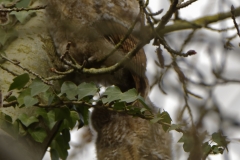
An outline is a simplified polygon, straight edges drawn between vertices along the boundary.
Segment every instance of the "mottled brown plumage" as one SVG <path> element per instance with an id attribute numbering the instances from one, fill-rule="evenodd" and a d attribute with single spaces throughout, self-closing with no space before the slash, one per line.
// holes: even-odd
<path id="1" fill-rule="evenodd" d="M 99 68 L 112 65 L 118 62 L 130 51 L 135 47 L 139 40 L 134 36 L 137 26 L 132 33 L 115 53 L 104 61 L 97 62 L 113 50 L 115 45 L 123 38 L 138 16 L 139 12 L 139 5 L 137 0 L 52 0 L 48 0 L 47 14 L 49 19 L 49 30 L 52 37 L 58 53 L 63 54 L 69 41 L 72 43 L 70 49 L 70 53 L 81 65 L 84 61 L 88 61 L 85 67 L 91 68 L 92 67 Z M 162 130 L 160 125 L 156 124 L 152 124 L 148 121 L 140 118 L 135 118 L 122 113 L 118 113 L 95 107 L 91 119 L 93 128 L 98 132 L 96 144 L 97 148 L 97 156 L 99 160 L 145 160 L 170 159 L 170 136 Z M 107 86 L 112 85 L 116 85 L 123 91 L 133 88 L 136 88 L 140 94 L 146 98 L 149 88 L 147 79 L 145 75 L 146 65 L 146 58 L 143 50 L 141 50 L 120 69 L 112 73 L 101 75 L 79 75 L 77 82 L 90 81 Z M 136 24 L 139 26 L 140 22 Z"/>

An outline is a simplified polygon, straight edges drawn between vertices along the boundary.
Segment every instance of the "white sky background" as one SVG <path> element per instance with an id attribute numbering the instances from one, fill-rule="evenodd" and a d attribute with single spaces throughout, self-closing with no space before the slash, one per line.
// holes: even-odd
<path id="1" fill-rule="evenodd" d="M 232 4 L 236 7 L 240 6 L 240 0 L 199 0 L 188 7 L 181 9 L 180 13 L 180 17 L 188 20 L 192 20 L 200 17 L 204 15 L 209 15 L 225 11 L 229 11 Z M 187 52 L 188 50 L 193 49 L 197 51 L 197 55 L 191 57 L 187 57 L 189 61 L 194 61 L 202 70 L 206 70 L 206 74 L 210 76 L 205 80 L 210 83 L 212 81 L 210 66 L 210 59 L 206 56 L 207 46 L 210 42 L 216 45 L 222 41 L 222 36 L 231 35 L 236 34 L 236 30 L 222 34 L 211 32 L 205 30 L 198 36 L 204 40 L 201 44 L 197 44 L 188 45 L 183 52 Z M 215 95 L 217 100 L 220 104 L 220 110 L 230 116 L 235 118 L 240 124 L 240 84 L 230 84 L 226 85 L 222 85 L 216 88 L 213 92 Z M 222 155 L 210 156 L 210 160 L 238 160 L 240 156 L 240 129 L 227 127 L 229 124 L 222 124 L 226 130 L 225 133 L 232 142 L 229 146 L 229 153 L 225 153 Z M 177 108 L 181 102 L 177 96 L 173 94 L 164 95 L 155 87 L 151 93 L 151 99 L 158 107 L 163 108 L 170 113 L 174 123 L 176 123 L 176 119 L 175 119 Z M 231 52 L 238 52 L 240 55 L 240 50 L 238 46 L 240 40 L 238 37 L 234 44 L 235 47 L 233 51 L 228 51 L 229 56 L 227 60 L 227 64 L 226 76 L 228 73 L 236 72 L 236 77 L 230 77 L 240 80 L 240 56 L 236 57 Z M 147 74 L 150 78 L 156 74 L 158 69 L 154 66 L 154 54 L 155 48 L 148 46 L 144 47 L 148 57 L 148 63 Z M 84 150 L 79 151 L 79 155 L 74 158 L 69 158 L 69 160 L 75 160 L 79 159 L 90 160 L 95 160 L 95 151 L 93 143 L 89 143 Z M 166 12 L 169 6 L 169 0 L 150 0 L 150 6 L 153 12 L 155 12 L 163 8 L 164 10 L 160 17 Z M 209 135 L 219 130 L 219 124 L 216 124 L 217 120 L 215 119 L 218 117 L 213 115 L 204 120 Z M 76 144 L 82 141 L 80 133 L 84 133 L 84 130 L 74 130 L 72 133 L 72 140 L 71 144 Z M 232 19 L 223 22 L 225 23 L 211 25 L 212 27 L 219 28 L 224 28 L 232 26 Z M 180 32 L 177 40 L 175 40 L 174 46 L 181 46 L 184 40 L 180 36 L 182 36 Z M 192 88 L 190 87 L 192 92 L 196 93 L 204 97 L 204 92 L 199 88 Z M 174 131 L 171 132 L 174 133 L 174 143 L 175 145 L 181 136 Z M 180 154 L 175 160 L 186 160 L 186 156 L 184 154 Z M 205 39 L 204 34 L 212 34 L 212 39 Z M 174 74 L 172 75 L 172 80 L 178 82 L 178 77 Z M 185 66 L 179 64 L 181 69 L 188 71 L 189 69 Z M 213 53 L 218 55 L 218 52 L 224 51 L 215 49 Z M 49 155 L 46 155 L 44 160 L 48 160 Z M 191 76 L 191 79 L 195 80 L 195 76 Z M 240 23 L 240 18 L 237 18 L 237 22 Z M 179 144 L 180 149 L 182 149 L 182 144 Z M 197 114 L 192 115 L 197 117 Z M 215 56 L 217 60 L 219 57 Z"/>

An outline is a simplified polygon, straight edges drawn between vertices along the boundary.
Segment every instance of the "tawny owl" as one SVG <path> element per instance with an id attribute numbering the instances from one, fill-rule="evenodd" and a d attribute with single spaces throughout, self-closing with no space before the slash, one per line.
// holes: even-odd
<path id="1" fill-rule="evenodd" d="M 135 31 L 137 31 L 140 23 L 139 14 L 140 9 L 138 0 L 48 0 L 47 12 L 49 20 L 49 30 L 52 37 L 58 53 L 61 54 L 65 53 L 67 43 L 71 42 L 70 52 L 80 65 L 85 62 L 85 67 L 91 68 L 92 67 L 99 68 L 112 65 L 118 62 L 130 51 L 135 47 L 139 40 L 136 38 Z M 97 131 L 97 139 L 96 143 L 97 151 L 97 156 L 99 160 L 145 160 L 170 159 L 171 155 L 170 146 L 170 136 L 162 130 L 161 126 L 157 124 L 152 124 L 148 121 L 140 118 L 136 118 L 123 113 L 118 113 L 106 110 L 100 107 L 95 107 L 91 119 L 93 128 Z M 107 85 L 114 85 L 119 86 L 122 92 L 135 87 L 141 95 L 145 97 L 148 91 L 148 82 L 145 75 L 146 65 L 146 58 L 143 50 L 140 50 L 132 59 L 122 66 L 122 68 L 112 73 L 100 75 L 79 75 L 79 82 L 86 81 L 92 81 L 98 84 Z M 111 52 L 115 46 L 125 35 L 130 27 L 138 17 L 139 21 L 133 32 L 115 53 L 104 61 L 98 61 Z"/>

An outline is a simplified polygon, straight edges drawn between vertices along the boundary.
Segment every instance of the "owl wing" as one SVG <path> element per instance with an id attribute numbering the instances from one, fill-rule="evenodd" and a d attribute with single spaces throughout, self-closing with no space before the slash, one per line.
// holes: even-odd
<path id="1" fill-rule="evenodd" d="M 145 75 L 146 67 L 146 57 L 143 49 L 141 49 L 133 56 L 131 60 L 124 64 L 124 67 L 129 69 L 130 70 L 132 74 L 132 78 L 134 79 L 136 88 L 141 95 L 145 97 L 148 91 L 148 83 L 147 79 Z M 122 24 L 109 20 L 104 20 L 98 23 L 97 22 L 96 27 L 98 31 L 108 42 L 115 46 L 125 37 L 129 29 Z M 127 40 L 123 41 L 119 48 L 122 52 L 123 56 L 125 55 L 137 46 L 138 40 L 131 34 L 125 39 Z"/>

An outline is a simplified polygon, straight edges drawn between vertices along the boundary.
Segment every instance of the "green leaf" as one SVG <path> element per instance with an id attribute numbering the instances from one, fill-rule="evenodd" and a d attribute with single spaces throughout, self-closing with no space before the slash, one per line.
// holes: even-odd
<path id="1" fill-rule="evenodd" d="M 14 11 L 9 14 L 11 15 L 15 15 L 15 16 L 18 20 L 19 22 L 23 24 L 27 22 L 32 16 L 36 15 L 35 11 L 24 11 L 18 12 Z M 31 1 L 32 0 L 22 0 L 20 1 L 16 4 L 17 9 L 18 8 L 28 8 Z"/>
<path id="2" fill-rule="evenodd" d="M 78 88 L 73 82 L 67 81 L 63 83 L 61 88 L 61 92 L 60 95 L 65 94 L 66 94 L 68 99 L 70 100 L 74 100 L 77 98 L 75 97 L 78 93 Z"/>
<path id="3" fill-rule="evenodd" d="M 18 133 L 20 136 L 24 136 L 28 133 L 27 132 L 24 128 L 24 126 L 20 123 L 18 123 Z"/>
<path id="4" fill-rule="evenodd" d="M 141 114 L 141 110 L 140 112 L 141 108 L 133 106 L 129 105 L 131 106 L 128 106 L 126 107 L 127 113 L 131 115 L 136 116 Z"/>
<path id="5" fill-rule="evenodd" d="M 36 15 L 35 11 L 26 11 L 16 12 L 14 11 L 9 14 L 11 15 L 15 15 L 15 16 L 20 23 L 23 24 L 24 24 L 31 19 L 31 17 L 37 16 Z"/>
<path id="6" fill-rule="evenodd" d="M 70 116 L 71 120 L 70 127 L 72 130 L 73 128 L 76 124 L 76 123 L 80 118 L 79 119 L 79 114 L 75 111 L 70 111 Z"/>
<path id="7" fill-rule="evenodd" d="M 114 86 L 110 86 L 112 87 L 108 87 L 104 93 L 102 94 L 107 96 L 107 98 L 102 98 L 103 103 L 108 103 L 118 100 L 121 102 L 124 102 L 129 103 L 134 101 L 139 98 L 138 97 L 136 90 L 137 89 L 131 89 L 123 93 L 121 91 L 118 87 Z"/>
<path id="8" fill-rule="evenodd" d="M 16 3 L 16 7 L 19 8 L 25 8 L 29 6 L 31 0 L 20 0 L 20 1 Z"/>
<path id="9" fill-rule="evenodd" d="M 8 102 L 9 102 L 13 101 L 18 99 L 14 96 L 11 96 L 5 100 Z"/>
<path id="10" fill-rule="evenodd" d="M 10 85 L 9 90 L 17 89 L 21 89 L 28 83 L 30 79 L 28 74 L 27 73 L 23 73 L 25 74 L 20 75 L 13 79 L 14 82 Z"/>
<path id="11" fill-rule="evenodd" d="M 135 88 L 134 88 L 132 89 L 131 89 L 121 94 L 120 101 L 125 101 L 123 102 L 129 103 L 135 101 L 138 97 L 137 92 Z"/>
<path id="12" fill-rule="evenodd" d="M 36 116 L 41 116 L 43 119 L 46 125 L 47 124 L 49 123 L 49 120 L 47 112 L 44 108 L 38 108 L 35 110 Z M 50 126 L 49 128 L 51 129 Z"/>
<path id="13" fill-rule="evenodd" d="M 204 154 L 209 154 L 211 151 L 211 147 L 208 142 L 205 142 L 202 146 L 202 150 Z"/>
<path id="14" fill-rule="evenodd" d="M 89 115 L 89 109 L 88 111 L 89 108 L 85 106 L 79 106 L 77 109 L 80 114 L 82 117 L 81 118 L 83 119 L 84 125 L 88 125 Z"/>
<path id="15" fill-rule="evenodd" d="M 224 149 L 218 146 L 214 145 L 213 144 L 212 149 L 213 154 L 220 154 L 218 153 L 222 154 L 224 150 Z"/>
<path id="16" fill-rule="evenodd" d="M 212 140 L 218 144 L 220 146 L 222 146 L 228 150 L 227 146 L 229 142 L 229 141 L 226 140 L 227 137 L 222 135 L 221 133 L 216 133 L 216 132 L 212 134 Z"/>
<path id="17" fill-rule="evenodd" d="M 162 127 L 164 131 L 166 131 L 170 128 L 171 122 L 172 121 L 170 115 L 169 116 L 168 112 L 165 111 L 160 114 L 161 119 L 162 117 L 161 122 L 165 123 L 161 125 L 163 126 Z"/>
<path id="18" fill-rule="evenodd" d="M 103 102 L 104 103 L 109 103 L 116 100 L 119 100 L 122 93 L 119 88 L 115 86 L 110 86 L 112 87 L 108 87 L 104 93 L 102 94 L 107 96 L 108 97 L 104 99 Z"/>
<path id="19" fill-rule="evenodd" d="M 70 134 L 70 130 L 69 129 L 65 129 L 61 131 L 62 135 L 63 138 L 65 143 L 66 143 L 70 142 L 71 138 Z M 70 149 L 70 148 L 71 147 L 67 148 Z"/>
<path id="20" fill-rule="evenodd" d="M 194 143 L 193 137 L 186 133 L 185 132 L 178 142 L 183 142 L 184 143 L 183 146 L 185 152 L 190 152 L 192 150 Z"/>
<path id="21" fill-rule="evenodd" d="M 31 90 L 32 89 L 28 88 L 24 90 L 19 94 L 19 95 L 17 99 L 19 106 L 22 106 L 24 103 L 24 99 L 26 96 L 30 96 L 31 94 Z"/>
<path id="22" fill-rule="evenodd" d="M 81 83 L 78 87 L 78 93 L 77 91 L 78 95 L 78 100 L 80 100 L 85 97 L 88 96 L 92 95 L 91 96 L 95 95 L 98 89 L 95 84 L 91 83 L 86 83 L 85 82 Z"/>
<path id="23" fill-rule="evenodd" d="M 51 148 L 56 150 L 58 154 L 61 159 L 66 159 L 68 155 L 67 148 L 68 150 L 69 146 L 68 142 L 65 141 L 63 136 L 59 134 L 57 135 L 56 136 L 54 140 L 53 140 L 51 144 Z"/>
<path id="24" fill-rule="evenodd" d="M 144 98 L 142 96 L 138 95 L 138 97 L 137 97 L 141 104 L 151 113 L 151 109 L 149 107 L 145 102 Z"/>
<path id="25" fill-rule="evenodd" d="M 42 104 L 47 104 L 48 105 L 52 104 L 52 103 L 57 101 L 59 97 L 56 96 L 54 92 L 53 94 L 53 91 L 48 89 L 48 90 L 39 94 L 38 95 L 39 98 Z"/>
<path id="26" fill-rule="evenodd" d="M 37 116 L 41 116 L 44 118 L 42 119 L 47 119 L 48 118 L 47 115 L 47 111 L 43 108 L 37 108 L 35 111 L 35 112 Z"/>
<path id="27" fill-rule="evenodd" d="M 113 109 L 116 110 L 125 110 L 126 108 L 125 103 L 123 102 L 116 102 L 118 103 L 114 103 L 114 105 Z"/>
<path id="28" fill-rule="evenodd" d="M 161 117 L 156 117 L 158 116 L 155 117 L 149 121 L 152 123 L 156 123 L 162 119 Z"/>
<path id="29" fill-rule="evenodd" d="M 63 108 L 56 108 L 53 110 L 55 114 L 55 121 L 57 121 L 65 119 L 69 117 L 70 117 L 70 112 L 69 108 L 65 107 L 61 107 Z"/>
<path id="30" fill-rule="evenodd" d="M 42 143 L 47 136 L 47 135 L 46 131 L 42 128 L 38 127 L 40 128 L 33 128 L 35 129 L 30 128 L 29 127 L 28 132 L 36 142 L 38 142 Z"/>
<path id="31" fill-rule="evenodd" d="M 27 127 L 33 123 L 40 121 L 34 116 L 29 117 L 29 116 L 24 113 L 23 113 L 19 115 L 18 118 L 23 124 Z"/>
<path id="32" fill-rule="evenodd" d="M 61 131 L 65 129 L 70 129 L 69 124 L 67 119 L 63 119 L 61 122 L 61 124 L 58 130 Z"/>
<path id="33" fill-rule="evenodd" d="M 50 130 L 53 128 L 57 121 L 55 119 L 55 112 L 52 110 L 48 112 L 47 115 L 48 119 L 46 123 Z"/>
<path id="34" fill-rule="evenodd" d="M 151 121 L 150 119 L 150 122 L 155 123 L 160 122 L 164 131 L 167 131 L 169 128 L 171 124 L 171 120 L 172 121 L 170 116 L 169 116 L 168 112 L 165 111 L 161 113 L 156 115 Z"/>
<path id="35" fill-rule="evenodd" d="M 143 113 L 148 110 L 145 108 L 141 108 L 140 112 Z"/>
<path id="36" fill-rule="evenodd" d="M 38 99 L 36 98 L 34 98 L 30 96 L 25 96 L 23 100 L 24 100 L 24 104 L 26 107 L 30 107 L 36 105 L 34 104 L 38 103 Z"/>
<path id="37" fill-rule="evenodd" d="M 50 151 L 51 160 L 59 160 L 59 156 L 57 151 L 56 150 L 51 148 Z"/>
<path id="38" fill-rule="evenodd" d="M 49 88 L 49 86 L 44 83 L 39 79 L 37 79 L 39 78 L 35 79 L 29 87 L 30 89 L 31 87 L 31 96 L 33 96 L 37 95 L 42 92 L 46 92 Z"/>

